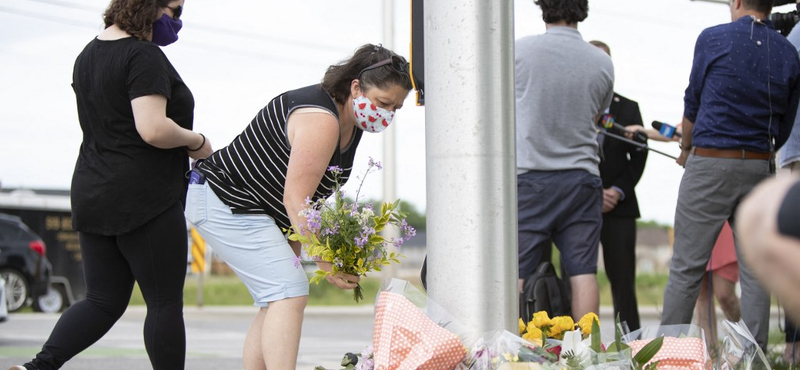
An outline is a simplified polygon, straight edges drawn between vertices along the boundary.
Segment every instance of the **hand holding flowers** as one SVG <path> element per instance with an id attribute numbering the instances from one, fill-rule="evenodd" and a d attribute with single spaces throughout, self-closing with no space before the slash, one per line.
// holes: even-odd
<path id="1" fill-rule="evenodd" d="M 416 233 L 415 229 L 409 225 L 405 219 L 405 214 L 399 211 L 399 199 L 393 203 L 383 203 L 377 213 L 372 204 L 360 203 L 358 197 L 366 175 L 381 168 L 380 162 L 375 162 L 370 158 L 367 171 L 363 178 L 356 195 L 356 201 L 350 202 L 344 198 L 344 193 L 341 189 L 340 175 L 344 172 L 339 167 L 333 166 L 327 169 L 336 180 L 331 203 L 323 198 L 316 201 L 306 200 L 306 207 L 299 213 L 305 220 L 305 225 L 298 230 L 296 226 L 292 226 L 288 239 L 301 242 L 308 256 L 317 261 L 321 268 L 311 277 L 311 282 L 317 283 L 323 278 L 341 288 L 354 288 L 354 298 L 357 303 L 363 298 L 363 292 L 358 282 L 360 277 L 372 271 L 381 271 L 382 266 L 399 262 L 399 254 L 391 250 L 392 246 L 398 248 Z M 397 227 L 403 232 L 403 237 L 388 240 L 379 234 L 385 228 L 391 226 Z"/>

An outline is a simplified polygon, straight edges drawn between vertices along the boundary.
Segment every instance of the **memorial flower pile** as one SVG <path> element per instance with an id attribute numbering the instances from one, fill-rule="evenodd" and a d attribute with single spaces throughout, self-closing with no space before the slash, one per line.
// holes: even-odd
<path id="1" fill-rule="evenodd" d="M 637 353 L 633 355 L 630 347 L 622 342 L 621 329 L 617 329 L 616 340 L 606 347 L 601 341 L 598 316 L 594 313 L 585 314 L 577 323 L 569 316 L 561 316 L 550 318 L 544 310 L 535 313 L 529 322 L 519 319 L 519 338 L 515 338 L 506 332 L 483 341 L 474 346 L 457 369 L 462 370 L 472 369 L 479 370 L 511 370 L 534 369 L 563 370 L 616 369 L 654 370 L 658 363 L 651 361 L 661 347 L 663 338 L 657 338 L 639 347 Z"/>
<path id="2" fill-rule="evenodd" d="M 306 225 L 299 231 L 293 226 L 289 232 L 288 239 L 303 243 L 304 252 L 312 259 L 331 263 L 332 267 L 331 271 L 317 270 L 309 282 L 316 283 L 327 276 L 341 272 L 358 276 L 364 276 L 371 271 L 381 271 L 383 266 L 399 262 L 400 254 L 392 250 L 392 246 L 397 248 L 416 234 L 416 230 L 407 223 L 404 213 L 399 210 L 399 199 L 393 203 L 383 203 L 377 211 L 372 204 L 359 201 L 361 188 L 367 175 L 382 168 L 380 163 L 370 158 L 367 170 L 362 178 L 354 201 L 349 201 L 341 188 L 341 177 L 343 169 L 331 165 L 327 170 L 335 180 L 334 191 L 329 199 L 320 199 L 316 201 L 306 200 L 306 206 L 299 214 L 305 218 Z M 379 234 L 387 227 L 397 227 L 402 235 L 397 238 L 387 239 Z M 357 302 L 363 299 L 363 289 L 358 285 L 354 290 L 354 300 Z"/>
<path id="3" fill-rule="evenodd" d="M 519 320 L 518 334 L 503 330 L 486 333 L 477 338 L 457 333 L 465 328 L 458 325 L 453 326 L 449 318 L 443 321 L 441 314 L 430 317 L 396 294 L 396 290 L 382 292 L 377 303 L 373 344 L 360 353 L 347 353 L 337 370 L 555 370 L 712 370 L 712 364 L 708 354 L 702 329 L 694 325 L 673 325 L 645 327 L 623 335 L 623 327 L 617 317 L 614 340 L 601 343 L 599 319 L 595 313 L 589 313 L 576 322 L 570 317 L 563 316 L 551 318 L 544 311 L 535 313 L 530 321 Z M 756 342 L 743 323 L 725 322 L 726 334 L 723 368 L 754 368 L 767 363 Z M 446 334 L 446 327 L 458 330 Z M 319 366 L 314 370 L 334 370 Z M 417 294 L 413 293 L 408 296 L 418 300 Z"/>

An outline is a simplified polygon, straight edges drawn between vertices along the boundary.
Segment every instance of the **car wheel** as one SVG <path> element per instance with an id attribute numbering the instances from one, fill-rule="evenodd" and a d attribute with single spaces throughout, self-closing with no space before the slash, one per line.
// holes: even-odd
<path id="1" fill-rule="evenodd" d="M 29 289 L 28 284 L 24 277 L 17 271 L 13 269 L 2 269 L 0 273 L 6 282 L 6 294 L 7 308 L 9 312 L 14 312 L 24 307 L 29 295 Z"/>
<path id="2" fill-rule="evenodd" d="M 37 297 L 33 302 L 33 308 L 35 312 L 52 313 L 57 313 L 63 308 L 65 297 L 61 288 L 50 284 L 46 293 Z"/>

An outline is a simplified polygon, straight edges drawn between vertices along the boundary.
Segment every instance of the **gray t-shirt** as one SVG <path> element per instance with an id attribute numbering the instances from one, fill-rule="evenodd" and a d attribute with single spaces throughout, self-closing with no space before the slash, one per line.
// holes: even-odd
<path id="1" fill-rule="evenodd" d="M 613 95 L 614 70 L 610 57 L 600 49 L 584 41 L 577 29 L 569 27 L 551 27 L 542 35 L 524 37 L 516 41 L 515 72 L 517 173 L 522 174 L 531 170 L 546 171 L 580 169 L 599 176 L 599 146 L 597 140 L 598 129 L 594 122 L 597 115 L 604 112 L 610 105 Z"/>
<path id="2" fill-rule="evenodd" d="M 794 121 L 794 125 L 788 139 L 780 150 L 780 160 L 779 165 L 782 167 L 790 166 L 794 162 L 800 161 L 800 114 L 797 114 Z M 800 51 L 800 27 L 794 27 L 787 37 L 787 40 Z"/>

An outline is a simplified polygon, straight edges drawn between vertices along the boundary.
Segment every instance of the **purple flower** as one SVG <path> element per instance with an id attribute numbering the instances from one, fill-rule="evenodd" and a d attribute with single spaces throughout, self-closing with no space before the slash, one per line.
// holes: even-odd
<path id="1" fill-rule="evenodd" d="M 322 235 L 334 235 L 338 233 L 339 231 L 339 225 L 337 221 L 332 227 L 328 227 L 326 228 L 322 231 Z"/>
<path id="2" fill-rule="evenodd" d="M 370 358 L 362 358 L 356 365 L 353 370 L 373 370 L 374 368 L 374 360 Z"/>
<path id="3" fill-rule="evenodd" d="M 364 226 L 362 229 L 362 235 L 366 235 L 368 237 L 375 234 L 376 232 L 374 228 L 368 226 Z"/>
<path id="4" fill-rule="evenodd" d="M 338 166 L 329 166 L 327 170 L 332 173 L 336 175 L 339 175 L 343 173 L 343 169 Z"/>
<path id="5" fill-rule="evenodd" d="M 374 166 L 375 167 L 379 170 L 383 168 L 382 167 L 381 162 L 377 161 L 374 161 L 372 157 L 370 157 L 368 163 L 368 167 L 370 167 L 370 168 Z"/>
<path id="6" fill-rule="evenodd" d="M 369 239 L 369 236 L 362 233 L 362 234 L 354 239 L 355 242 L 358 247 L 363 248 L 367 243 Z"/>
<path id="7" fill-rule="evenodd" d="M 306 229 L 313 233 L 317 233 L 321 226 L 321 212 L 317 209 L 313 208 L 309 208 L 306 217 Z"/>
<path id="8" fill-rule="evenodd" d="M 412 237 L 416 235 L 416 231 L 412 226 L 408 225 L 406 219 L 402 219 L 401 224 L 401 228 L 404 234 L 404 238 L 406 242 L 407 241 L 411 239 Z"/>
<path id="9" fill-rule="evenodd" d="M 292 259 L 293 263 L 295 268 L 300 268 L 302 264 L 302 258 L 299 256 L 294 256 Z"/>
<path id="10" fill-rule="evenodd" d="M 362 358 L 366 359 L 368 358 L 372 358 L 373 354 L 373 349 L 372 345 L 368 345 L 368 346 L 364 348 L 364 349 L 361 353 Z"/>

